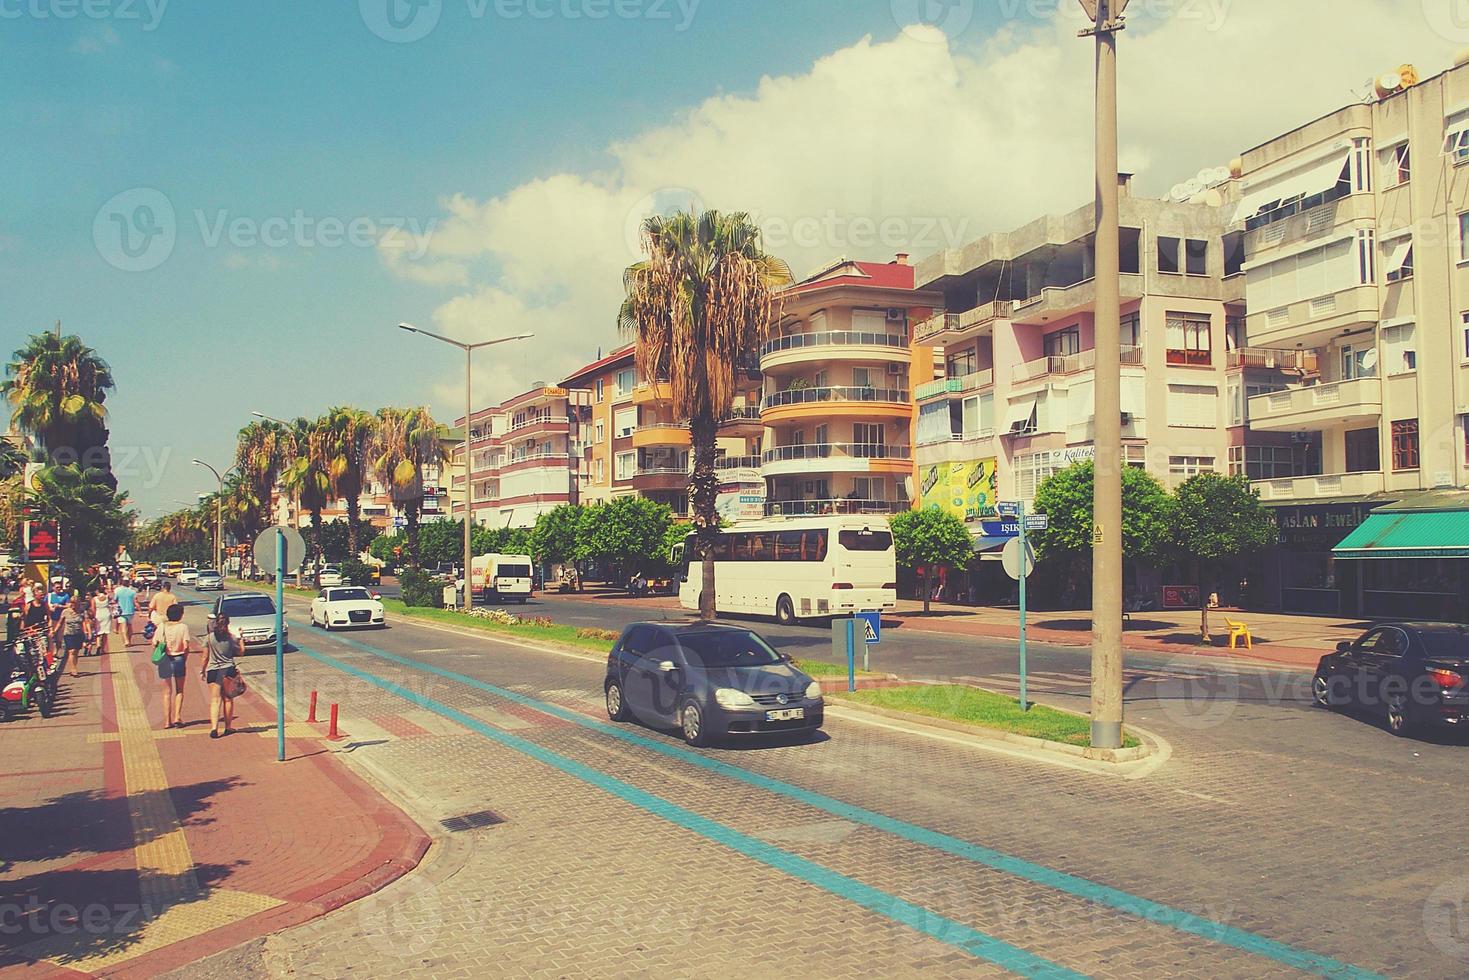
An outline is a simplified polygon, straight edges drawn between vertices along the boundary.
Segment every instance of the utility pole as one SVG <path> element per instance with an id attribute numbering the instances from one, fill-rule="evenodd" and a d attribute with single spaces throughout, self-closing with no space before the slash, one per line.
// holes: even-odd
<path id="1" fill-rule="evenodd" d="M 1080 34 L 1096 38 L 1095 107 L 1096 183 L 1095 278 L 1095 460 L 1093 545 L 1091 743 L 1098 748 L 1122 747 L 1122 572 L 1120 294 L 1120 217 L 1117 118 L 1117 35 L 1124 27 L 1122 16 L 1129 0 L 1080 0 L 1094 26 Z"/>

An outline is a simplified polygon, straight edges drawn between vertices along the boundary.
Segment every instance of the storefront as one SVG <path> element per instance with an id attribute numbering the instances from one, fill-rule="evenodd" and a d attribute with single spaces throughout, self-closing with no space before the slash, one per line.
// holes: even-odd
<path id="1" fill-rule="evenodd" d="M 1332 550 L 1336 566 L 1355 568 L 1360 588 L 1362 615 L 1375 618 L 1423 619 L 1458 622 L 1469 620 L 1469 493 L 1435 492 L 1410 501 L 1377 508 Z"/>
<path id="2" fill-rule="evenodd" d="M 1266 604 L 1286 612 L 1325 615 L 1363 615 L 1363 600 L 1358 566 L 1354 563 L 1339 561 L 1332 550 L 1365 521 L 1374 509 L 1392 501 L 1388 498 L 1270 507 L 1278 530 L 1277 547 L 1263 558 L 1260 571 L 1265 580 L 1262 592 Z"/>

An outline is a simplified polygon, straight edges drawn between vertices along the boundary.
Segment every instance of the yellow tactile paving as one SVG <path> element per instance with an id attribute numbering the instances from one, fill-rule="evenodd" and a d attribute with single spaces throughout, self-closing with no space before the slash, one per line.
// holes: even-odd
<path id="1" fill-rule="evenodd" d="M 134 930 L 125 934 L 90 935 L 84 930 L 54 936 L 25 947 L 28 957 L 83 971 L 97 971 L 278 906 L 283 903 L 272 896 L 200 888 L 191 852 L 170 793 L 156 738 L 190 734 L 187 730 L 168 733 L 151 727 L 132 668 L 125 659 L 112 662 L 118 729 L 116 735 L 89 737 L 89 741 L 114 741 L 120 742 L 129 812 L 135 841 L 134 851 L 144 914 Z"/>

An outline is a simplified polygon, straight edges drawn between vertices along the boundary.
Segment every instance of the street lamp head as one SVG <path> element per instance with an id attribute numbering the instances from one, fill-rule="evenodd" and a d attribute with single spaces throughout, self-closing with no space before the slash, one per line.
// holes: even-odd
<path id="1" fill-rule="evenodd" d="M 413 333 L 419 333 L 418 328 L 410 324 L 401 322 L 397 325 L 401 329 Z"/>

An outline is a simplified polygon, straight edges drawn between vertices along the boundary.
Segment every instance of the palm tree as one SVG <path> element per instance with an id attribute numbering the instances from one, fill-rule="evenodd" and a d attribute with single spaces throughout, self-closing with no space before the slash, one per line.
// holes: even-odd
<path id="1" fill-rule="evenodd" d="M 115 385 L 109 366 L 76 336 L 61 336 L 48 332 L 32 336 L 24 347 L 15 351 L 6 369 L 6 378 L 0 389 L 12 406 L 12 422 L 18 429 L 36 437 L 53 464 L 77 463 L 82 467 L 101 470 L 103 482 L 116 489 L 106 445 L 107 439 L 105 399 Z"/>
<path id="2" fill-rule="evenodd" d="M 29 460 L 29 455 L 22 447 L 6 438 L 0 437 L 0 481 L 4 481 L 23 473 Z"/>
<path id="3" fill-rule="evenodd" d="M 111 560 L 118 546 L 126 542 L 133 516 L 126 510 L 127 496 L 110 486 L 103 471 L 93 468 L 84 469 L 76 465 L 44 467 L 37 475 L 35 489 L 30 493 L 28 502 L 34 515 L 41 520 L 55 522 L 60 531 L 60 555 L 67 568 L 74 572 L 86 564 Z"/>
<path id="4" fill-rule="evenodd" d="M 331 433 L 326 416 L 315 420 L 299 418 L 290 426 L 287 462 L 281 477 L 283 487 L 295 496 L 301 507 L 309 511 L 312 518 L 311 550 L 318 584 L 322 550 L 321 545 L 322 512 L 329 503 L 332 489 L 329 468 L 331 457 Z"/>
<path id="5" fill-rule="evenodd" d="M 374 443 L 377 420 L 373 415 L 360 409 L 349 407 L 338 407 L 330 410 L 327 419 L 330 436 L 330 456 L 328 470 L 333 492 L 346 504 L 348 527 L 348 551 L 353 560 L 359 556 L 358 545 L 361 522 L 360 500 L 371 471 L 370 457 Z"/>
<path id="6" fill-rule="evenodd" d="M 447 462 L 448 454 L 441 439 L 441 427 L 425 407 L 409 409 L 387 408 L 379 409 L 371 464 L 374 475 L 398 499 L 407 523 L 406 532 L 409 562 L 416 566 L 419 560 L 419 527 L 423 495 L 423 470 L 429 466 L 440 466 Z"/>
<path id="7" fill-rule="evenodd" d="M 291 455 L 291 441 L 289 432 L 279 423 L 269 420 L 251 423 L 239 431 L 237 439 L 236 469 L 259 507 L 260 525 L 251 524 L 242 529 L 246 537 L 262 529 L 267 522 L 273 522 L 273 515 L 265 512 L 269 510 L 269 502 Z"/>
<path id="8" fill-rule="evenodd" d="M 689 485 L 692 520 L 704 566 L 699 610 L 702 618 L 714 618 L 715 588 L 712 549 L 719 532 L 716 504 L 719 482 L 715 470 L 718 423 L 732 412 L 738 368 L 757 350 L 780 315 L 780 289 L 793 280 L 786 263 L 762 251 L 759 231 L 747 214 L 707 211 L 699 215 L 684 212 L 647 218 L 642 229 L 643 246 L 650 258 L 629 267 L 624 276 L 626 296 L 618 316 L 622 333 L 637 340 L 637 368 L 644 379 L 669 378 L 674 413 L 690 420 L 694 464 Z"/>

